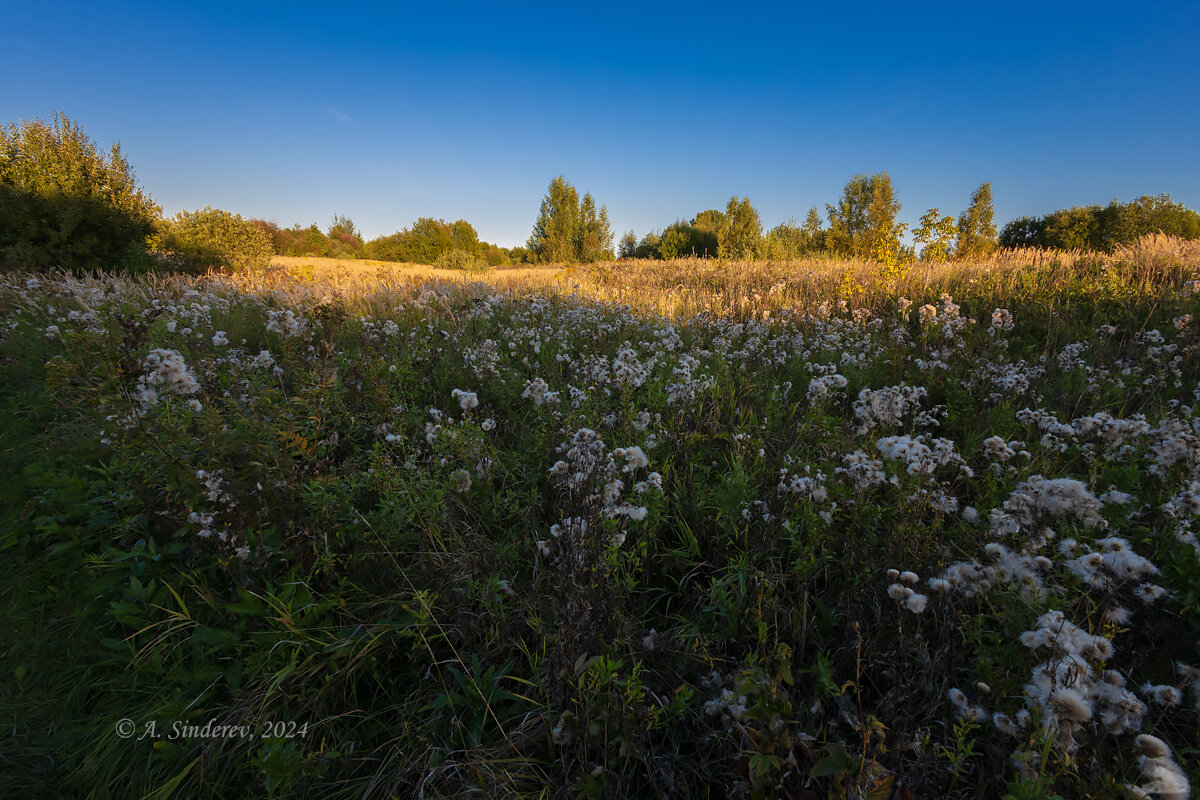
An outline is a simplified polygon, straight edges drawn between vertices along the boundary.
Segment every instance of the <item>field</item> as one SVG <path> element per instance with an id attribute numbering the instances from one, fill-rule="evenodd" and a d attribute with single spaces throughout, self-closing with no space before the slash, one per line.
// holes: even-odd
<path id="1" fill-rule="evenodd" d="M 1161 236 L 1110 255 L 1011 250 L 978 264 L 635 262 L 464 273 L 419 266 L 291 258 L 260 274 L 132 277 L 9 272 L 0 277 L 1 548 L 10 567 L 0 590 L 0 780 L 31 797 L 370 797 L 1185 798 L 1200 779 L 1200 649 L 1200 251 Z"/>

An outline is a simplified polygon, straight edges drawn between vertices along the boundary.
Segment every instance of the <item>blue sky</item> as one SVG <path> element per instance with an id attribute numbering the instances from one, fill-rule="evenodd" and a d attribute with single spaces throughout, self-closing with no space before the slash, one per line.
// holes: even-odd
<path id="1" fill-rule="evenodd" d="M 208 205 L 279 222 L 328 225 L 333 214 L 348 214 L 369 237 L 394 232 L 421 216 L 469 220 L 484 239 L 509 246 L 525 243 L 550 179 L 560 174 L 607 206 L 616 236 L 631 228 L 640 235 L 742 195 L 752 200 L 767 227 L 835 201 L 852 175 L 889 171 L 910 225 L 931 205 L 957 215 L 981 181 L 992 182 L 998 222 L 1068 206 L 1163 193 L 1200 210 L 1200 3 L 855 3 L 793 4 L 458 3 L 437 9 L 431 3 L 71 3 L 0 0 L 0 121 L 45 118 L 62 109 L 103 146 L 120 141 L 144 186 L 169 213 Z"/>

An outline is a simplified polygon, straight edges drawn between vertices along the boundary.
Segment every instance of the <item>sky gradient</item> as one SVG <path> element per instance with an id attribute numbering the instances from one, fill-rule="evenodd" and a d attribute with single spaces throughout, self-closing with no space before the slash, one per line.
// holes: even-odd
<path id="1" fill-rule="evenodd" d="M 0 123 L 67 113 L 103 148 L 119 140 L 144 188 L 170 213 L 210 206 L 278 222 L 328 225 L 335 213 L 349 215 L 368 238 L 397 231 L 423 216 L 471 221 L 483 239 L 508 246 L 525 244 L 550 179 L 560 174 L 607 206 L 615 237 L 632 228 L 639 236 L 742 195 L 751 199 L 767 228 L 836 201 L 851 175 L 889 171 L 910 226 L 932 205 L 957 216 L 981 181 L 992 182 L 998 225 L 1018 216 L 1160 192 L 1200 210 L 1200 3 L 1003 3 L 987 9 L 964 3 L 871 3 L 774 6 L 753 4 L 455 4 L 275 4 L 73 3 L 0 1 Z"/>

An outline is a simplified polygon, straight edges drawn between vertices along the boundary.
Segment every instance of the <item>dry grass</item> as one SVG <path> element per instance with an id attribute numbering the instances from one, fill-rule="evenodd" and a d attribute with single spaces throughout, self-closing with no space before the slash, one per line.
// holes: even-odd
<path id="1" fill-rule="evenodd" d="M 1146 294 L 1160 291 L 1165 286 L 1178 286 L 1200 274 L 1200 244 L 1155 234 L 1110 254 L 1081 251 L 1055 251 L 1034 248 L 998 251 L 985 261 L 937 263 L 919 261 L 901 269 L 888 269 L 876 263 L 843 259 L 817 258 L 780 262 L 725 262 L 697 258 L 662 261 L 629 260 L 564 267 L 560 265 L 499 267 L 477 272 L 441 269 L 426 265 L 342 259 L 276 257 L 265 273 L 224 277 L 242 290 L 296 291 L 305 294 L 384 298 L 394 292 L 409 294 L 419 286 L 438 285 L 470 290 L 470 284 L 484 284 L 506 292 L 541 291 L 627 305 L 641 312 L 673 318 L 703 313 L 739 318 L 766 317 L 788 310 L 810 310 L 824 302 L 846 301 L 855 306 L 878 308 L 880 303 L 901 296 L 920 301 L 948 292 L 955 294 L 969 286 L 1002 296 L 1019 297 L 1033 290 L 1062 290 L 1069 286 L 1089 287 L 1112 294 Z"/>

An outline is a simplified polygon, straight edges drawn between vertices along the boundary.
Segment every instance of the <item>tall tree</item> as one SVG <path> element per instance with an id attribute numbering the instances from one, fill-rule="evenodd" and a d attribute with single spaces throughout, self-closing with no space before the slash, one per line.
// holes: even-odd
<path id="1" fill-rule="evenodd" d="M 895 195 L 889 174 L 884 172 L 870 177 L 870 201 L 867 211 L 867 257 L 885 264 L 893 264 L 898 260 L 901 248 L 900 238 L 908 226 L 896 220 L 902 206 Z"/>
<path id="2" fill-rule="evenodd" d="M 955 254 L 957 259 L 974 259 L 985 258 L 993 252 L 997 246 L 997 231 L 994 219 L 994 209 L 990 183 L 986 182 L 981 184 L 973 194 L 968 208 L 959 216 Z"/>
<path id="3" fill-rule="evenodd" d="M 528 243 L 528 247 L 537 263 L 571 263 L 577 260 L 577 235 L 580 223 L 580 207 L 577 190 L 560 175 L 551 180 L 547 193 L 543 198 L 539 214 Z"/>
<path id="4" fill-rule="evenodd" d="M 597 213 L 595 202 L 590 193 L 585 193 L 580 205 L 578 229 L 576 235 L 575 256 L 577 260 L 586 263 L 605 260 L 612 260 L 612 231 L 608 220 L 606 208 L 602 206 Z"/>
<path id="5" fill-rule="evenodd" d="M 901 205 L 895 195 L 890 176 L 886 172 L 876 175 L 856 175 L 844 187 L 842 198 L 836 206 L 826 205 L 831 225 L 826 235 L 826 244 L 832 251 L 844 255 L 890 263 L 898 258 L 901 250 L 900 237 L 907 226 L 896 221 Z"/>
<path id="6" fill-rule="evenodd" d="M 809 211 L 801 230 L 801 236 L 802 252 L 807 253 L 818 252 L 825 249 L 825 232 L 822 227 L 822 222 L 817 207 L 813 206 Z"/>
<path id="7" fill-rule="evenodd" d="M 735 195 L 729 200 L 718 235 L 719 257 L 723 259 L 752 259 L 758 255 L 762 239 L 762 225 L 758 213 L 747 198 L 738 199 Z"/>

